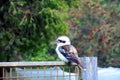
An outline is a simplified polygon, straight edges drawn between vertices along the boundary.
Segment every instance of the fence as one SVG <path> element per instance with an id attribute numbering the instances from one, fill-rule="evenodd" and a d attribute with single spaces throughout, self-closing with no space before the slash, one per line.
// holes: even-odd
<path id="1" fill-rule="evenodd" d="M 50 62 L 0 62 L 0 70 L 2 73 L 0 77 L 0 80 L 79 80 L 77 79 L 82 80 L 97 80 L 97 58 L 89 57 L 85 57 L 87 58 L 81 58 L 82 61 L 86 67 L 87 71 L 82 71 L 81 76 L 80 78 L 80 71 L 78 67 L 77 68 L 76 64 L 72 63 L 71 65 L 67 65 L 63 62 L 54 62 L 56 61 Z"/>

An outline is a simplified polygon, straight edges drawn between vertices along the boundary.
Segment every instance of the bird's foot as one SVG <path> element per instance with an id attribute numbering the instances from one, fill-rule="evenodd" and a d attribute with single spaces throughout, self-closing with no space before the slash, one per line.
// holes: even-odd
<path id="1" fill-rule="evenodd" d="M 71 62 L 64 62 L 68 65 L 71 65 Z"/>

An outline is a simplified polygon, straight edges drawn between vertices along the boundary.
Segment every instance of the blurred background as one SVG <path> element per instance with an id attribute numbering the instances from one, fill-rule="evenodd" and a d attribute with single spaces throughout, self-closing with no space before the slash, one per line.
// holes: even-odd
<path id="1" fill-rule="evenodd" d="M 84 57 L 88 56 L 92 57 L 93 56 L 98 57 L 98 66 L 103 67 L 111 66 L 116 67 L 120 67 L 120 1 L 118 0 L 65 0 L 0 0 L 0 61 L 2 62 L 19 61 L 54 61 L 59 60 L 55 51 L 56 46 L 53 42 L 58 36 L 65 35 L 69 36 L 71 40 L 73 45 L 77 48 L 79 56 Z"/>

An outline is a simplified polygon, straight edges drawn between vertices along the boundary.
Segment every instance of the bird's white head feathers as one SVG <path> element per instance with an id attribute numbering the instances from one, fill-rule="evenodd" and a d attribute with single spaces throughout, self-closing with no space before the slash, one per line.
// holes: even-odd
<path id="1" fill-rule="evenodd" d="M 55 41 L 57 45 L 58 46 L 71 45 L 70 39 L 66 36 L 62 36 L 58 37 Z"/>

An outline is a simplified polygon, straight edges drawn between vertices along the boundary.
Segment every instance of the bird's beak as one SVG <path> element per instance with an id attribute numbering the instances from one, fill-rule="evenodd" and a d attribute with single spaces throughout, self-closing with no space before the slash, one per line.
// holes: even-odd
<path id="1" fill-rule="evenodd" d="M 56 44 L 60 41 L 57 40 L 52 41 Z"/>

